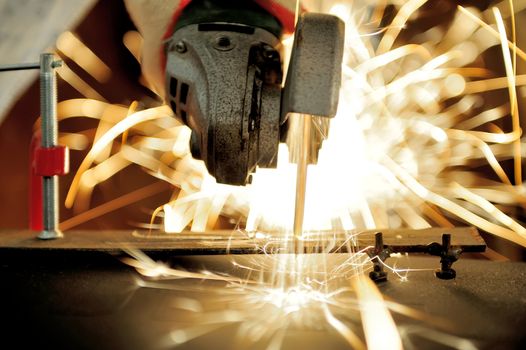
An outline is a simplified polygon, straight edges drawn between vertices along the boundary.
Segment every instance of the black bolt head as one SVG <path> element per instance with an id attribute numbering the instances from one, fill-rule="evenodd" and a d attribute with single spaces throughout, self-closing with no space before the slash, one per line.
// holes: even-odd
<path id="1" fill-rule="evenodd" d="M 373 282 L 377 283 L 386 282 L 387 280 L 387 273 L 384 271 L 371 271 L 369 274 L 369 276 Z"/>
<path id="2" fill-rule="evenodd" d="M 456 272 L 454 269 L 450 269 L 446 270 L 439 269 L 435 271 L 435 276 L 440 279 L 447 280 L 454 279 L 456 276 Z"/>

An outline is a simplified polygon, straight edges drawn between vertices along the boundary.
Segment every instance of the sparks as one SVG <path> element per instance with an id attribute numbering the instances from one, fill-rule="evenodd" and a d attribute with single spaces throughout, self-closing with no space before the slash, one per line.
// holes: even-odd
<path id="1" fill-rule="evenodd" d="M 505 18 L 498 9 L 482 12 L 475 8 L 456 7 L 451 11 L 452 21 L 415 34 L 421 16 L 425 15 L 426 0 L 382 1 L 372 7 L 349 2 L 323 1 L 323 9 L 341 17 L 347 24 L 342 86 L 338 113 L 328 126 L 312 121 L 309 129 L 318 139 L 325 138 L 316 165 L 309 165 L 303 231 L 318 232 L 344 231 L 351 243 L 363 229 L 450 227 L 458 223 L 468 224 L 526 247 L 526 228 L 513 216 L 517 206 L 525 207 L 526 200 L 522 177 L 524 146 L 519 123 L 516 86 L 526 84 L 526 77 L 515 75 L 516 55 L 524 60 L 526 56 L 506 35 Z M 235 227 L 243 227 L 251 236 L 265 238 L 267 232 L 280 232 L 289 237 L 293 231 L 296 165 L 289 162 L 289 154 L 296 152 L 300 122 L 292 117 L 288 145 L 280 144 L 277 169 L 258 169 L 248 187 L 236 187 L 217 184 L 200 161 L 192 159 L 188 147 L 189 129 L 177 121 L 166 106 L 141 111 L 91 100 L 63 101 L 58 107 L 61 119 L 82 116 L 100 120 L 99 132 L 70 189 L 66 203 L 80 211 L 87 207 L 93 188 L 124 168 L 135 164 L 176 188 L 171 201 L 154 210 L 153 220 L 162 218 L 163 232 L 175 234 L 187 229 L 202 232 L 214 229 L 220 217 L 229 218 Z M 273 253 L 290 252 L 289 247 L 263 246 L 265 260 L 254 262 L 237 259 L 231 262 L 234 267 L 248 274 L 240 278 L 207 271 L 187 272 L 156 263 L 137 253 L 127 262 L 146 276 L 159 279 L 214 279 L 227 284 L 213 293 L 218 297 L 226 294 L 231 297 L 228 309 L 219 315 L 204 312 L 192 302 L 201 326 L 176 331 L 170 336 L 171 345 L 184 343 L 223 325 L 236 323 L 253 343 L 267 338 L 271 348 L 279 348 L 286 328 L 300 321 L 303 326 L 321 326 L 334 330 L 353 348 L 386 348 L 378 337 L 373 337 L 374 327 L 381 327 L 391 348 L 400 348 L 410 333 L 424 331 L 397 327 L 389 313 L 394 311 L 415 316 L 415 312 L 385 301 L 375 287 L 361 278 L 370 266 L 370 258 L 362 251 L 344 255 L 314 254 L 310 256 Z M 493 72 L 484 64 L 485 54 L 490 47 L 500 47 L 504 64 L 501 71 Z M 468 340 L 429 333 L 430 339 L 452 346 L 475 348 Z M 508 89 L 508 100 L 486 108 L 483 98 L 496 89 Z M 382 20 L 388 3 L 398 11 L 386 27 Z M 147 280 L 140 283 L 144 288 L 171 288 L 170 284 Z M 407 281 L 409 270 L 385 265 L 403 281 Z M 365 338 L 359 337 L 357 324 L 350 315 L 361 314 Z M 71 135 L 64 135 L 63 142 L 79 142 Z M 513 173 L 502 163 L 513 161 Z M 353 283 L 345 288 L 339 287 L 342 280 Z M 291 44 L 290 38 L 283 41 L 285 49 Z M 342 259 L 335 264 L 329 264 L 330 259 Z M 85 95 L 94 93 L 84 86 Z M 500 126 L 511 124 L 509 131 Z"/>

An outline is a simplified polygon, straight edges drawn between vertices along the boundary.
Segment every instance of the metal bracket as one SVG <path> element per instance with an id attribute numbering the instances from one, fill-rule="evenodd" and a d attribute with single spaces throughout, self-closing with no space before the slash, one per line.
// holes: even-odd
<path id="1" fill-rule="evenodd" d="M 384 262 L 389 258 L 392 253 L 417 252 L 426 253 L 433 256 L 441 256 L 440 263 L 441 267 L 435 271 L 435 276 L 440 279 L 448 280 L 456 278 L 456 272 L 452 267 L 453 263 L 458 260 L 463 250 L 461 246 L 451 246 L 451 234 L 447 233 L 442 234 L 442 243 L 433 242 L 419 250 L 417 246 L 405 249 L 395 246 L 385 246 L 383 240 L 383 236 L 380 231 L 375 234 L 375 243 L 374 247 L 370 248 L 366 251 L 370 258 L 373 265 L 373 271 L 369 272 L 369 276 L 373 281 L 378 283 L 387 281 L 387 275 L 384 269 Z"/>
<path id="2" fill-rule="evenodd" d="M 371 261 L 373 264 L 373 271 L 369 272 L 369 276 L 374 282 L 378 283 L 387 281 L 387 274 L 384 270 L 384 264 L 385 260 L 389 257 L 393 250 L 389 247 L 384 246 L 383 237 L 382 231 L 375 233 L 375 246 L 367 251 L 367 253 L 371 259 Z"/>
<path id="3" fill-rule="evenodd" d="M 459 259 L 460 255 L 462 252 L 462 248 L 451 245 L 451 234 L 442 234 L 442 244 L 434 242 L 429 245 L 429 254 L 432 255 L 441 257 L 440 263 L 442 267 L 434 272 L 437 278 L 448 280 L 456 277 L 456 271 L 452 268 L 452 264 Z"/>

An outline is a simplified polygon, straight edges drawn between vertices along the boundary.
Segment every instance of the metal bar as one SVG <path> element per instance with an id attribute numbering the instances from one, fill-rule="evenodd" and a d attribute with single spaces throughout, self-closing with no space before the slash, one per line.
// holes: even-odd
<path id="1" fill-rule="evenodd" d="M 58 130 L 56 109 L 57 103 L 57 89 L 55 69 L 61 65 L 61 61 L 56 60 L 53 54 L 49 53 L 45 53 L 40 55 L 40 96 L 42 148 L 50 148 L 56 146 L 58 137 Z M 43 223 L 44 227 L 38 238 L 43 239 L 52 239 L 59 238 L 63 236 L 58 227 L 58 176 L 43 176 Z"/>
<path id="2" fill-rule="evenodd" d="M 0 72 L 11 71 L 26 70 L 39 69 L 40 67 L 40 63 L 19 63 L 17 64 L 12 64 L 0 65 Z"/>
<path id="3" fill-rule="evenodd" d="M 43 241 L 33 240 L 34 230 L 0 230 L 0 256 L 4 249 L 56 249 L 95 250 L 117 252 L 125 248 L 141 249 L 146 252 L 163 251 L 173 255 L 204 254 L 244 254 L 281 253 L 286 252 L 282 248 L 292 243 L 291 237 L 284 237 L 282 233 L 267 233 L 265 238 L 251 238 L 248 232 L 233 230 L 198 232 L 183 232 L 178 234 L 152 233 L 147 231 L 125 230 L 70 230 L 63 239 Z M 451 234 L 451 246 L 462 248 L 463 253 L 485 252 L 485 243 L 475 228 L 467 227 L 458 227 L 456 228 L 433 228 L 418 230 L 382 230 L 384 246 L 389 246 L 393 252 L 424 253 L 429 252 L 429 243 L 442 243 L 442 234 L 447 233 Z M 302 243 L 306 253 L 351 253 L 374 246 L 377 231 L 356 232 L 354 243 L 349 238 L 349 233 L 328 231 L 322 232 L 313 232 L 311 238 L 309 232 L 304 232 Z M 325 247 L 333 247 L 329 251 Z"/>
<path id="4" fill-rule="evenodd" d="M 300 154 L 297 165 L 296 189 L 295 206 L 293 231 L 294 235 L 294 252 L 297 253 L 302 251 L 304 247 L 301 247 L 301 239 L 303 235 L 303 227 L 305 206 L 305 202 L 307 179 L 310 143 L 311 127 L 311 122 L 312 118 L 311 115 L 301 115 L 302 136 L 300 146 Z"/>

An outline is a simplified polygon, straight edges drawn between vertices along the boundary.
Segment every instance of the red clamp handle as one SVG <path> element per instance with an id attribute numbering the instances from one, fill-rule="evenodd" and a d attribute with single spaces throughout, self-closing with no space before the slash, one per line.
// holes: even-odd
<path id="1" fill-rule="evenodd" d="M 33 164 L 33 168 L 35 175 L 48 177 L 55 176 L 61 176 L 66 175 L 69 171 L 69 149 L 64 146 L 54 146 L 56 147 L 45 148 L 39 147 L 35 149 Z"/>
<path id="2" fill-rule="evenodd" d="M 58 146 L 50 148 L 42 148 L 40 132 L 38 132 L 33 135 L 30 148 L 30 190 L 29 188 L 30 202 L 29 225 L 32 230 L 39 231 L 43 229 L 43 215 L 42 192 L 43 192 L 42 177 L 56 176 L 66 175 L 69 171 L 69 148 L 62 146 Z"/>

